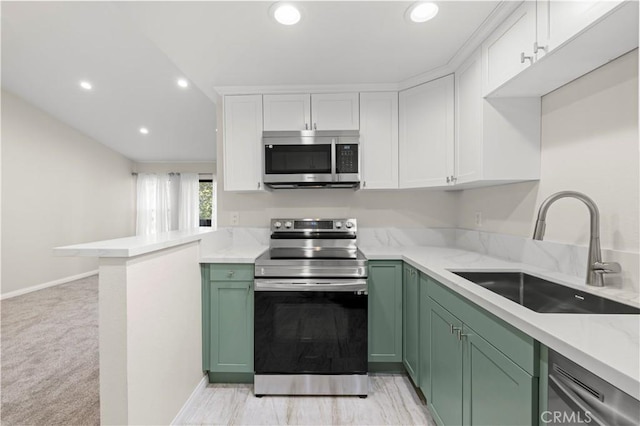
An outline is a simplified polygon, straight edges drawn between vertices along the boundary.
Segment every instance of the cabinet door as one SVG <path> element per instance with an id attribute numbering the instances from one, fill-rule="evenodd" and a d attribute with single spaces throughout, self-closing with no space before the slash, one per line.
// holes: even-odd
<path id="1" fill-rule="evenodd" d="M 405 265 L 403 277 L 403 362 L 407 371 L 415 384 L 419 384 L 419 286 L 418 271 L 411 266 Z"/>
<path id="2" fill-rule="evenodd" d="M 429 404 L 432 413 L 440 425 L 461 425 L 463 418 L 463 355 L 462 342 L 456 338 L 456 334 L 452 332 L 452 327 L 457 329 L 462 327 L 462 323 L 454 316 L 436 303 L 432 301 L 430 310 L 431 364 L 431 398 Z"/>
<path id="3" fill-rule="evenodd" d="M 592 1 L 584 0 L 578 1 L 556 0 L 538 0 L 536 4 L 537 8 L 537 40 L 539 45 L 546 48 L 538 50 L 538 58 L 559 46 L 609 12 L 623 2 L 616 0 L 602 0 Z"/>
<path id="4" fill-rule="evenodd" d="M 454 138 L 454 77 L 450 75 L 401 92 L 399 96 L 399 188 L 414 188 L 440 186 L 447 186 L 447 178 L 453 176 Z"/>
<path id="5" fill-rule="evenodd" d="M 483 44 L 483 57 L 485 72 L 485 94 L 494 90 L 532 64 L 534 60 L 533 47 L 536 37 L 536 1 L 525 1 L 511 16 L 501 24 Z"/>
<path id="6" fill-rule="evenodd" d="M 398 92 L 379 92 L 377 93 L 360 93 L 360 144 L 362 163 L 362 189 L 383 189 L 398 188 Z"/>
<path id="7" fill-rule="evenodd" d="M 537 424 L 536 420 L 537 416 L 535 398 L 537 398 L 537 379 L 528 374 L 502 353 L 476 333 L 465 325 L 462 339 L 466 340 L 463 369 L 464 375 L 464 406 L 463 425 L 526 425 Z"/>
<path id="8" fill-rule="evenodd" d="M 254 339 L 253 326 L 253 282 L 228 281 L 220 282 L 216 281 L 211 283 L 210 302 L 211 321 L 210 328 L 211 332 L 210 365 L 210 371 L 217 372 L 253 372 L 253 343 Z"/>
<path id="9" fill-rule="evenodd" d="M 310 110 L 311 106 L 309 94 L 287 94 L 285 95 L 263 95 L 263 115 L 264 119 L 263 124 L 265 131 L 289 131 L 310 130 Z"/>
<path id="10" fill-rule="evenodd" d="M 455 168 L 456 184 L 460 184 L 475 181 L 482 178 L 483 130 L 483 104 L 484 100 L 482 94 L 482 73 L 480 52 L 477 52 L 455 73 L 456 82 L 455 86 L 456 96 L 456 130 Z"/>
<path id="11" fill-rule="evenodd" d="M 368 362 L 402 362 L 402 261 L 369 261 L 368 292 Z"/>
<path id="12" fill-rule="evenodd" d="M 431 327 L 430 318 L 430 299 L 428 296 L 428 281 L 430 278 L 420 272 L 419 277 L 419 319 L 420 323 L 419 328 L 419 386 L 428 401 L 431 399 L 431 378 L 430 374 L 431 370 L 431 361 L 430 357 L 431 353 L 431 340 L 430 331 Z"/>
<path id="13" fill-rule="evenodd" d="M 344 93 L 342 94 L 313 94 L 311 97 L 311 109 L 313 128 L 315 130 L 359 130 L 359 93 Z"/>
<path id="14" fill-rule="evenodd" d="M 224 189 L 228 191 L 256 191 L 262 189 L 262 160 L 261 149 L 262 127 L 262 95 L 240 95 L 238 96 L 224 96 L 224 137 L 223 150 L 224 172 Z"/>

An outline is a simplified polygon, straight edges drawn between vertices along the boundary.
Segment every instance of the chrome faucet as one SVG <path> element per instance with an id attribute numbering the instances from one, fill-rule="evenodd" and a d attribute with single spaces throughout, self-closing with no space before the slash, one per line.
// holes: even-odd
<path id="1" fill-rule="evenodd" d="M 588 208 L 590 215 L 590 235 L 587 268 L 586 284 L 588 285 L 600 287 L 604 286 L 604 274 L 621 272 L 621 267 L 619 263 L 615 262 L 603 262 L 601 252 L 599 232 L 599 211 L 594 201 L 584 194 L 573 191 L 562 191 L 549 196 L 540 206 L 533 236 L 534 240 L 543 240 L 546 224 L 545 222 L 548 209 L 557 200 L 563 198 L 575 198 L 583 202 Z"/>

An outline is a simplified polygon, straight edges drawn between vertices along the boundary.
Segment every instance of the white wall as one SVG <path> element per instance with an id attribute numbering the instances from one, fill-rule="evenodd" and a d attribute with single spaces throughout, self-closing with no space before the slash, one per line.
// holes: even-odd
<path id="1" fill-rule="evenodd" d="M 53 257 L 52 247 L 128 236 L 134 234 L 134 191 L 131 161 L 94 140 L 54 118 L 13 94 L 2 90 L 2 295 L 98 269 L 97 259 Z"/>
<path id="2" fill-rule="evenodd" d="M 458 227 L 530 237 L 532 233 L 539 204 L 549 195 L 562 190 L 582 191 L 596 201 L 601 214 L 601 242 L 603 248 L 635 253 L 639 251 L 639 223 L 640 209 L 638 121 L 638 51 L 636 50 L 542 97 L 542 135 L 541 182 L 509 185 L 481 189 L 467 190 L 461 193 L 458 202 Z M 552 206 L 548 213 L 545 240 L 587 246 L 589 237 L 588 213 L 584 205 L 577 200 L 563 199 Z M 475 212 L 482 212 L 483 223 L 481 228 L 475 227 Z"/>

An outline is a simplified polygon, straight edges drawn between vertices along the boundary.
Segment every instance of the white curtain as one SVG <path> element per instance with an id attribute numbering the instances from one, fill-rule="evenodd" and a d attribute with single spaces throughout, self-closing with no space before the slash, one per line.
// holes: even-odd
<path id="1" fill-rule="evenodd" d="M 139 173 L 137 179 L 137 208 L 136 235 L 149 235 L 179 229 L 190 229 L 199 227 L 199 182 L 198 175 L 194 173 L 186 173 L 181 176 L 177 174 L 151 174 Z"/>
<path id="2" fill-rule="evenodd" d="M 178 225 L 178 229 L 182 230 L 195 228 L 199 227 L 199 175 L 195 173 L 182 173 L 180 177 Z"/>

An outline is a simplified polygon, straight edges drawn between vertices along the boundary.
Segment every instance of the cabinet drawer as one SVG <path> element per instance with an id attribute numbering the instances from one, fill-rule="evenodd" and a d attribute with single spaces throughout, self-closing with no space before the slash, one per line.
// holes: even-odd
<path id="1" fill-rule="evenodd" d="M 532 376 L 538 376 L 538 345 L 534 339 L 509 325 L 500 319 L 463 298 L 429 277 L 427 281 L 428 293 L 431 298 L 474 330 L 491 344 L 524 370 Z"/>
<path id="2" fill-rule="evenodd" d="M 253 264 L 211 264 L 210 277 L 211 281 L 253 281 L 254 277 L 254 268 Z"/>

